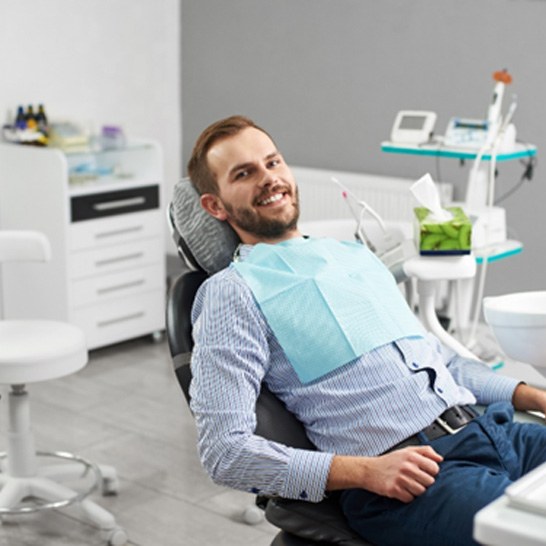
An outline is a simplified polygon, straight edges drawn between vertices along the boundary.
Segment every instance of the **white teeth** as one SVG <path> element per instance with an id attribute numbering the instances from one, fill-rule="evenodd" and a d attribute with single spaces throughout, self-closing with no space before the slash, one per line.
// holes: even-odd
<path id="1" fill-rule="evenodd" d="M 274 202 L 278 201 L 282 199 L 283 195 L 282 193 L 281 193 L 270 196 L 269 198 L 268 198 L 259 202 L 260 205 L 267 205 Z"/>

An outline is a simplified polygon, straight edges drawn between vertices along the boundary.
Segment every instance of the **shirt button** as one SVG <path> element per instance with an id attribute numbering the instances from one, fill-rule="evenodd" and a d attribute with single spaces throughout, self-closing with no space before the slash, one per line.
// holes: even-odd
<path id="1" fill-rule="evenodd" d="M 415 362 L 413 362 L 412 365 L 414 368 L 419 368 L 419 364 Z"/>
<path id="2" fill-rule="evenodd" d="M 254 494 L 259 494 L 260 491 L 261 490 L 255 487 L 254 487 L 252 488 L 251 488 L 250 492 Z"/>
<path id="3" fill-rule="evenodd" d="M 305 492 L 307 491 L 302 491 L 299 496 L 303 499 L 307 499 L 308 497 L 307 493 Z"/>
<path id="4" fill-rule="evenodd" d="M 437 391 L 439 394 L 443 394 L 443 392 L 444 392 L 442 388 L 438 387 L 437 390 Z"/>

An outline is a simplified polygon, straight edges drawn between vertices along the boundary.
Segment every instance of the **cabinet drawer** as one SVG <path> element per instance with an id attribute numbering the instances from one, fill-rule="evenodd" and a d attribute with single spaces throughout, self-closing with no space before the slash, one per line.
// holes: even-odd
<path id="1" fill-rule="evenodd" d="M 164 284 L 163 268 L 155 265 L 147 267 L 100 276 L 84 280 L 75 281 L 71 283 L 71 306 L 75 308 L 81 306 L 98 303 L 121 297 L 147 292 L 160 289 Z"/>
<path id="2" fill-rule="evenodd" d="M 163 236 L 163 228 L 165 221 L 164 215 L 159 211 L 149 211 L 140 213 L 71 224 L 69 228 L 69 250 L 76 250 L 123 243 L 129 241 L 140 240 L 152 236 Z"/>
<path id="3" fill-rule="evenodd" d="M 117 216 L 140 211 L 159 208 L 159 185 L 151 185 L 123 190 L 119 190 L 72 197 L 71 200 L 71 222 L 75 222 L 112 216 Z"/>
<path id="4" fill-rule="evenodd" d="M 137 337 L 165 329 L 164 328 L 164 289 L 143 294 L 137 297 L 131 296 L 124 298 L 120 298 L 99 304 L 70 310 L 70 322 L 80 327 L 85 332 L 88 348 L 92 349 L 113 343 Z"/>
<path id="5" fill-rule="evenodd" d="M 69 267 L 70 279 L 79 279 L 125 270 L 131 270 L 153 264 L 160 264 L 165 258 L 161 239 L 153 238 L 142 241 L 84 251 L 71 253 Z"/>

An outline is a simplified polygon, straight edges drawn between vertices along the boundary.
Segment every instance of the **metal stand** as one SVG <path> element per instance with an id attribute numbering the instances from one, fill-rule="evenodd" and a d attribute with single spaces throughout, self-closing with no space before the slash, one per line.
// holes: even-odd
<path id="1" fill-rule="evenodd" d="M 36 452 L 34 448 L 34 438 L 31 430 L 29 397 L 24 385 L 13 385 L 9 397 L 9 426 L 7 452 L 0 454 L 2 469 L 0 476 L 0 516 L 30 513 L 43 510 L 63 508 L 73 504 L 79 507 L 87 520 L 99 528 L 110 546 L 122 546 L 128 540 L 125 531 L 117 525 L 112 514 L 87 498 L 98 486 L 102 481 L 103 493 L 117 493 L 118 481 L 113 467 L 101 467 L 73 454 L 62 452 Z M 91 485 L 87 484 L 80 493 L 58 482 L 67 479 L 88 478 L 90 472 L 93 478 Z M 63 464 L 40 466 L 37 457 L 51 457 L 68 461 Z"/>

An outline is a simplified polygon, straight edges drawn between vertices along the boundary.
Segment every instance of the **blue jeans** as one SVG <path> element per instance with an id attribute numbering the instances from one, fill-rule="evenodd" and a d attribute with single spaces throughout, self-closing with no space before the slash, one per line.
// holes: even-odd
<path id="1" fill-rule="evenodd" d="M 473 519 L 476 512 L 501 495 L 507 486 L 546 460 L 546 426 L 539 424 L 525 424 L 512 422 L 514 411 L 509 403 L 497 403 L 490 405 L 485 414 L 473 421 L 457 434 L 444 436 L 431 442 L 422 442 L 430 445 L 444 457 L 434 484 L 422 495 L 407 504 L 360 489 L 345 490 L 341 496 L 341 505 L 350 525 L 365 539 L 377 546 L 463 546 L 476 544 L 472 537 Z"/>

